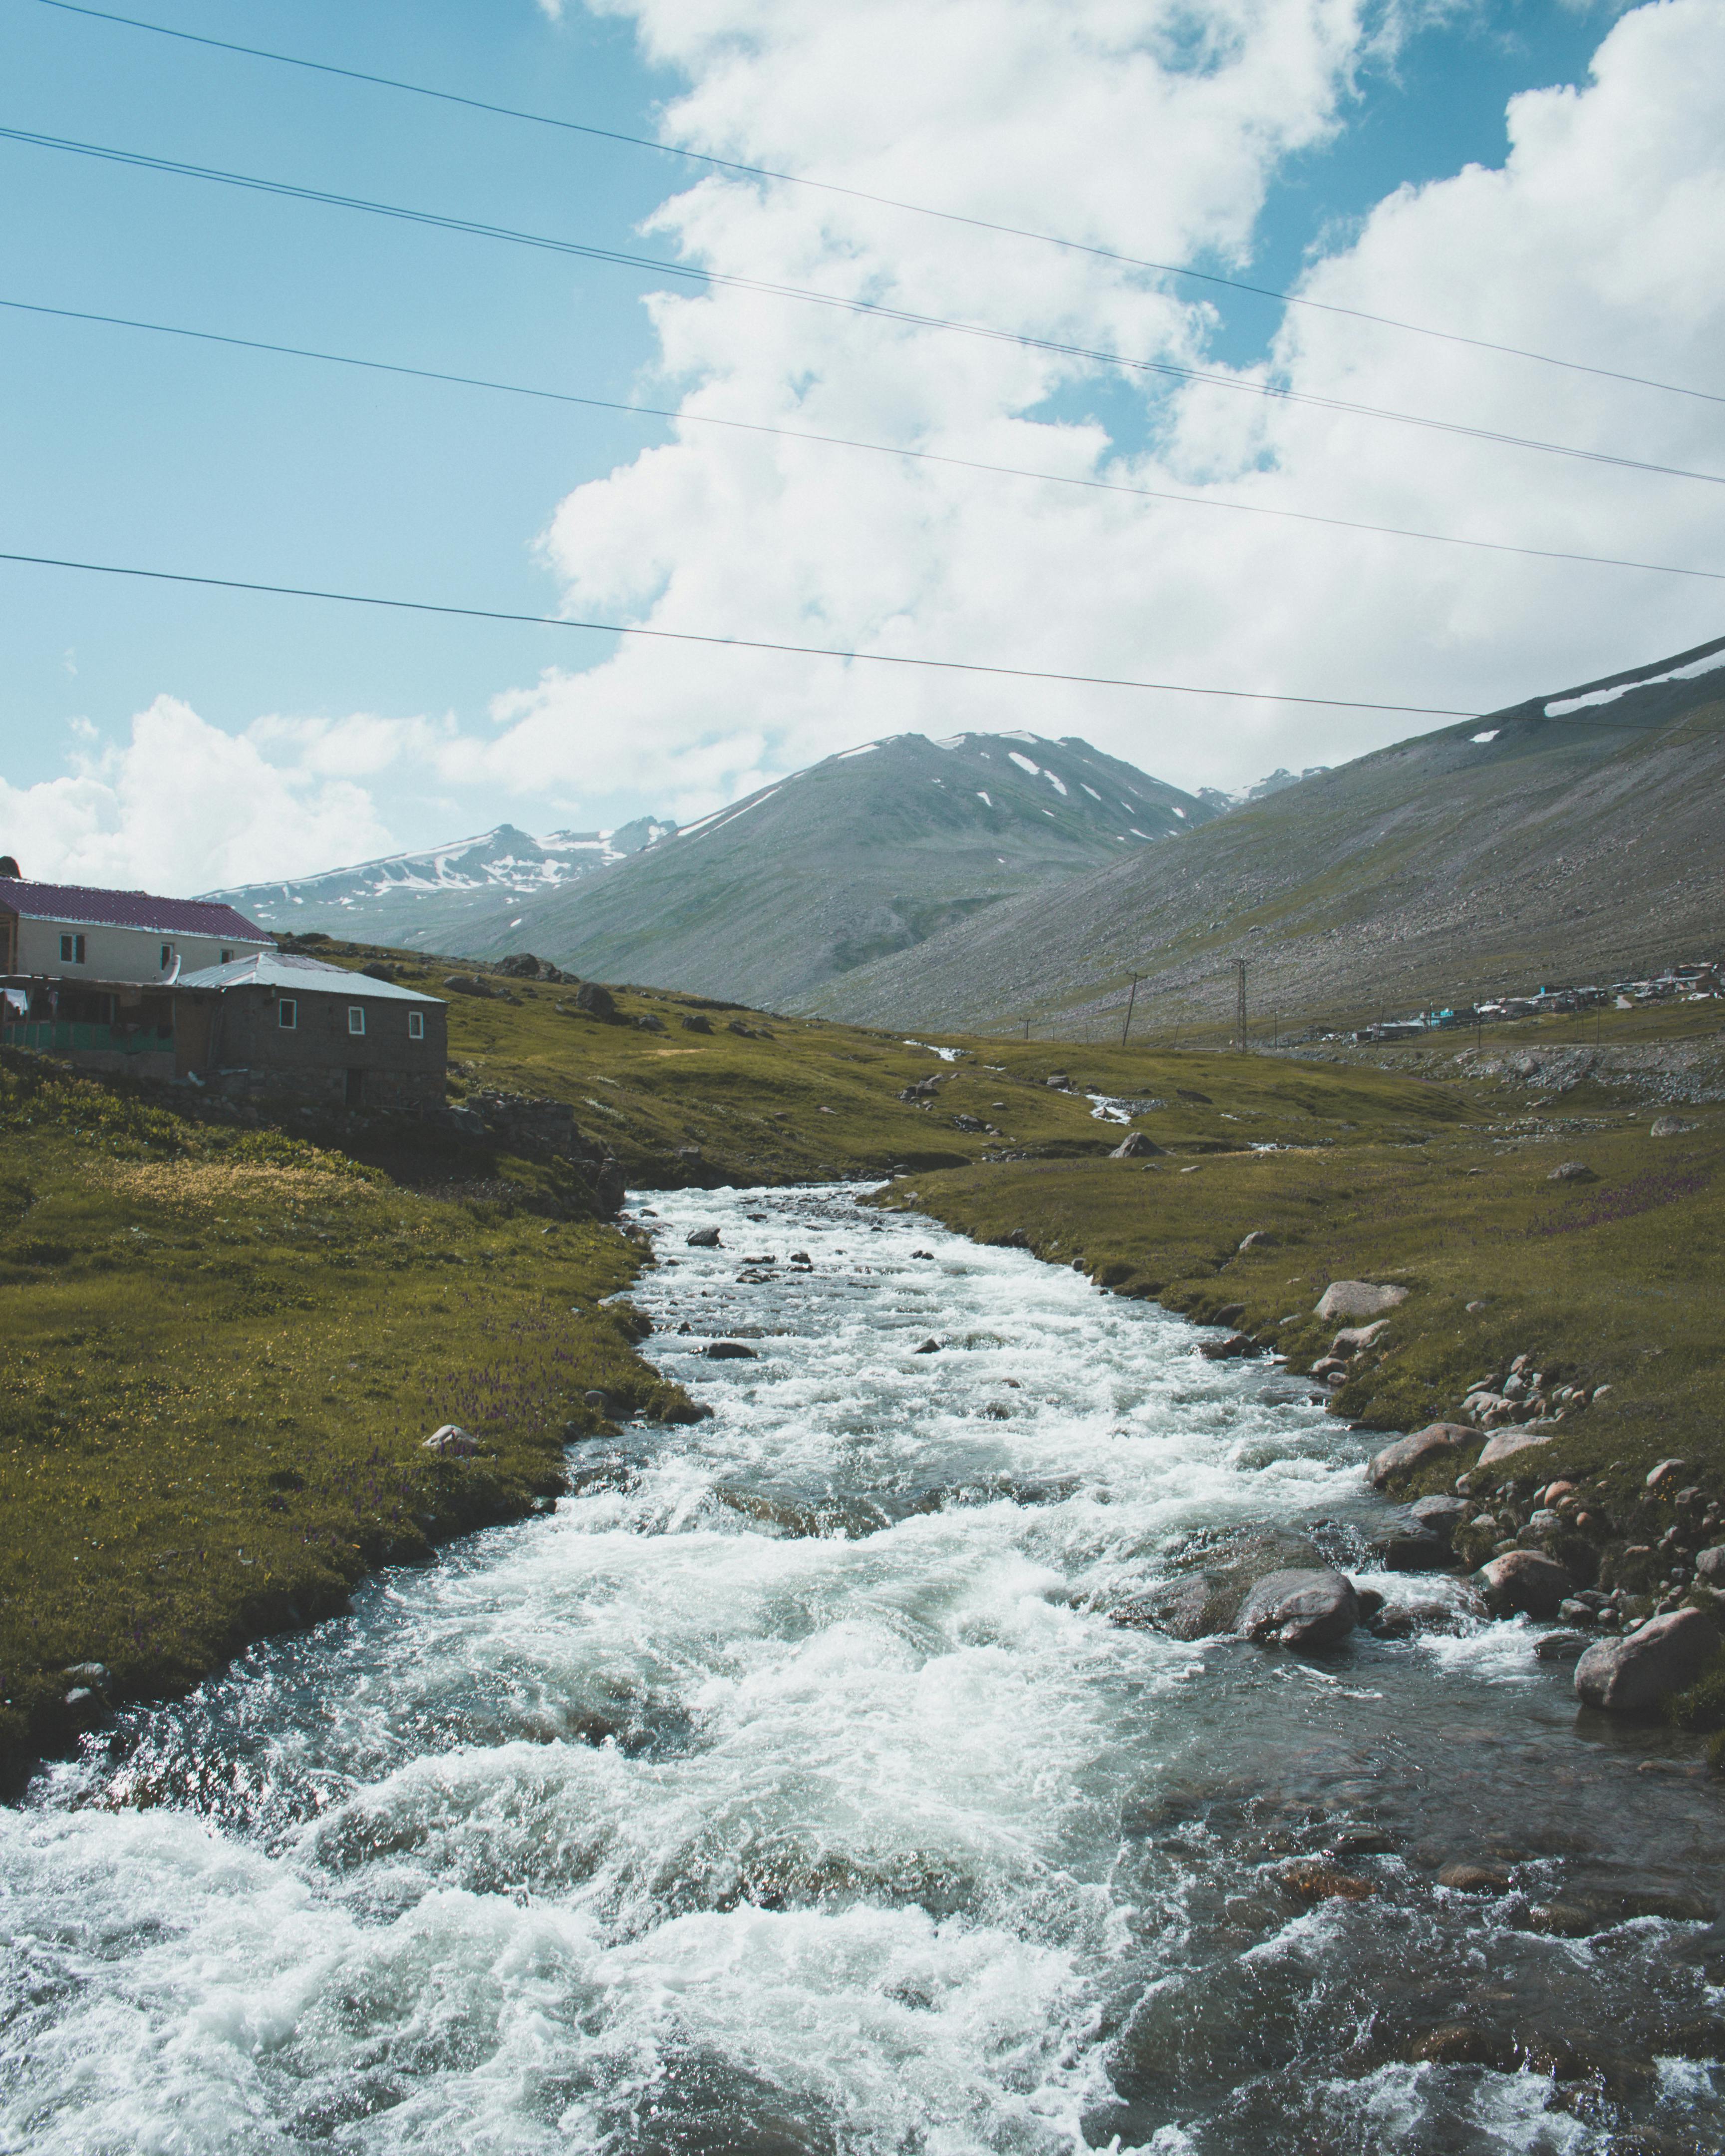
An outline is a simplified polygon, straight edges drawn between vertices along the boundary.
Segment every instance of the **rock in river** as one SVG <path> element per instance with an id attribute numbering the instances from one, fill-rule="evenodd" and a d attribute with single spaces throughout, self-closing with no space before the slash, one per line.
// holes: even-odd
<path id="1" fill-rule="evenodd" d="M 757 1351 L 737 1341 L 727 1339 L 710 1341 L 701 1351 L 709 1359 L 757 1359 Z"/>
<path id="2" fill-rule="evenodd" d="M 1554 1617 L 1560 1604 L 1572 1594 L 1575 1584 L 1567 1569 L 1555 1560 L 1534 1550 L 1513 1550 L 1490 1561 L 1475 1577 L 1491 1615 L 1501 1617 L 1522 1612 L 1540 1620 Z"/>
<path id="3" fill-rule="evenodd" d="M 692 1230 L 685 1239 L 686 1246 L 693 1248 L 718 1248 L 721 1243 L 721 1231 L 715 1226 Z"/>
<path id="4" fill-rule="evenodd" d="M 1697 1609 L 1683 1609 L 1654 1618 L 1624 1636 L 1598 1640 L 1588 1647 L 1575 1667 L 1576 1696 L 1584 1703 L 1617 1713 L 1635 1713 L 1652 1707 L 1662 1697 L 1692 1684 L 1719 1644 L 1720 1635 L 1710 1620 Z"/>
<path id="5" fill-rule="evenodd" d="M 1334 1644 L 1352 1631 L 1358 1621 L 1358 1605 L 1352 1583 L 1341 1574 L 1332 1571 L 1287 1571 L 1269 1573 L 1251 1589 L 1240 1611 L 1237 1628 L 1250 1638 L 1308 1651 Z"/>

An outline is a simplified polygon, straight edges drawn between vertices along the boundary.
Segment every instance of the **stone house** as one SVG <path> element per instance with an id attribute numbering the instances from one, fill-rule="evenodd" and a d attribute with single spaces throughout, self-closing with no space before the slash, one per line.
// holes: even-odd
<path id="1" fill-rule="evenodd" d="M 447 1064 L 446 1006 L 439 998 L 316 959 L 270 952 L 183 974 L 173 990 L 176 1070 L 226 1094 L 287 1096 L 321 1105 L 371 1109 L 439 1109 L 444 1103 Z"/>

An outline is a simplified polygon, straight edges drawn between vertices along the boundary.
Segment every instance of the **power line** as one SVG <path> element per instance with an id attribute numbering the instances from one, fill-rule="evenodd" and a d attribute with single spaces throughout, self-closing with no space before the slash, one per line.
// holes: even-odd
<path id="1" fill-rule="evenodd" d="M 941 452 L 833 435 L 813 430 L 647 406 L 203 330 L 0 297 L 0 309 L 77 322 L 98 324 L 447 385 L 649 418 L 769 436 L 910 459 L 990 475 L 1205 509 L 1214 509 L 1326 526 L 1358 532 L 1556 561 L 1725 582 L 1725 572 L 1653 563 L 1397 527 L 1285 508 L 1197 496 L 1108 480 L 1014 467 Z"/>
<path id="2" fill-rule="evenodd" d="M 1474 716 L 1450 707 L 1430 707 L 1110 677 L 684 631 L 304 587 L 55 557 L 18 552 L 0 552 L 0 561 L 100 575 L 443 616 L 877 664 L 1081 685 L 1104 686 L 1245 701 L 1295 703 L 1314 706 L 1456 718 Z"/>
<path id="3" fill-rule="evenodd" d="M 380 74 L 217 38 L 61 0 L 40 0 L 59 12 L 157 34 L 182 42 L 321 74 L 682 159 L 748 177 L 778 182 L 986 232 L 1049 245 L 1127 268 L 1183 279 L 1312 311 L 1544 365 L 1717 403 L 1725 402 L 1725 396 L 1380 315 L 1183 266 L 1143 259 L 1070 239 L 748 163 L 535 111 L 510 106 Z"/>
<path id="4" fill-rule="evenodd" d="M 955 334 L 1298 405 L 1621 469 L 1725 485 L 1725 475 L 1692 470 L 1340 399 L 993 326 L 932 316 L 884 303 L 793 286 L 399 205 L 23 130 L 0 127 L 0 139 L 325 207 L 336 208 L 697 283 L 809 304 L 905 326 Z"/>
<path id="5" fill-rule="evenodd" d="M 226 578 L 0 550 L 0 562 L 100 575 L 418 613 L 875 664 L 1077 685 L 1110 687 L 1217 698 L 1457 719 L 1479 724 L 1481 715 L 1454 709 L 1146 680 L 869 651 L 598 621 Z M 1607 726 L 1621 732 L 1624 722 L 1574 715 L 1544 715 L 1522 706 L 1493 715 L 1506 721 L 1530 717 L 1545 724 Z M 1725 649 L 1725 639 L 1697 649 Z M 1632 730 L 1656 731 L 1661 721 Z"/>

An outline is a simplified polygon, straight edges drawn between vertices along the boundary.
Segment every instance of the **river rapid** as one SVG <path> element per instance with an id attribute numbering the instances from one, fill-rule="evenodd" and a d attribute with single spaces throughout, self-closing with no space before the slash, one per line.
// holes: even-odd
<path id="1" fill-rule="evenodd" d="M 1725 2143 L 1725 1927 L 1716 1922 L 1725 1812 L 1688 1739 L 1579 1723 L 1567 1668 L 1536 1660 L 1537 1627 L 1473 1621 L 1306 1660 L 1225 1638 L 1189 1645 L 1106 1618 L 1204 1537 L 1271 1527 L 1307 1533 L 1368 1585 L 1407 1592 L 1358 1561 L 1388 1512 L 1362 1480 L 1367 1447 L 1267 1363 L 1205 1363 L 1195 1327 L 1012 1250 L 983 1249 L 835 1188 L 648 1195 L 664 1265 L 634 1292 L 658 1328 L 644 1352 L 716 1409 L 710 1421 L 574 1447 L 577 1490 L 550 1515 L 490 1532 L 359 1592 L 353 1616 L 259 1648 L 181 1705 L 129 1714 L 0 1816 L 0 2148 L 43 2156 L 294 2151 L 618 2151 L 618 2156 L 944 2156 L 1115 2147 L 1228 2156 L 1382 2151 L 1712 2151 Z M 1481 1895 L 1435 1882 L 1455 1861 L 1502 1868 L 1508 1885 Z M 743 1341 L 754 1359 L 705 1359 L 711 1337 Z"/>

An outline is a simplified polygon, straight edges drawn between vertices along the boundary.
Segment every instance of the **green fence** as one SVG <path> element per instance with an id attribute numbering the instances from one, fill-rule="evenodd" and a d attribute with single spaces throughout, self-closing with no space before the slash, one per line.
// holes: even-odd
<path id="1" fill-rule="evenodd" d="M 129 1028 L 69 1022 L 26 1021 L 8 1023 L 0 1029 L 0 1045 L 49 1052 L 110 1051 L 127 1055 L 169 1052 L 172 1046 L 172 1034 L 153 1027 Z"/>

